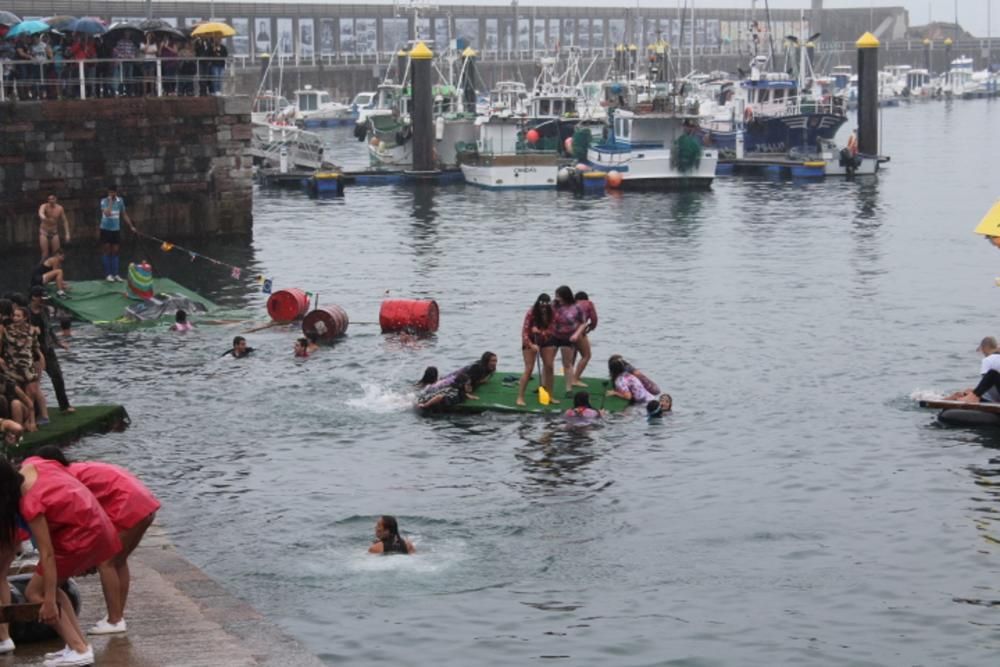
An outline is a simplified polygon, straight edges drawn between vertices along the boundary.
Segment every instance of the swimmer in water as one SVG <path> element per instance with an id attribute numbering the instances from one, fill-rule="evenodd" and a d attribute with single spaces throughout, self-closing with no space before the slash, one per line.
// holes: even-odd
<path id="1" fill-rule="evenodd" d="M 375 542 L 368 548 L 368 553 L 385 555 L 392 554 L 403 554 L 407 555 L 415 553 L 415 547 L 411 541 L 402 537 L 399 532 L 397 520 L 394 516 L 382 515 L 375 524 Z"/>
<path id="2" fill-rule="evenodd" d="M 309 356 L 308 345 L 309 341 L 304 337 L 299 337 L 294 343 L 294 356 L 304 358 Z"/>
<path id="3" fill-rule="evenodd" d="M 421 378 L 413 386 L 422 388 L 437 383 L 440 375 L 437 367 L 433 366 L 428 366 L 425 370 Z"/>
<path id="4" fill-rule="evenodd" d="M 175 323 L 171 327 L 171 331 L 184 332 L 192 330 L 194 328 L 187 318 L 187 312 L 182 309 L 178 309 L 175 314 Z"/>
<path id="5" fill-rule="evenodd" d="M 232 348 L 223 354 L 222 356 L 231 356 L 235 358 L 244 358 L 250 355 L 255 349 L 247 346 L 246 338 L 240 336 L 236 336 L 233 340 Z"/>
<path id="6" fill-rule="evenodd" d="M 589 393 L 585 391 L 578 391 L 574 396 L 574 407 L 567 410 L 564 414 L 564 418 L 575 420 L 602 418 L 602 413 L 591 406 L 589 399 Z"/>

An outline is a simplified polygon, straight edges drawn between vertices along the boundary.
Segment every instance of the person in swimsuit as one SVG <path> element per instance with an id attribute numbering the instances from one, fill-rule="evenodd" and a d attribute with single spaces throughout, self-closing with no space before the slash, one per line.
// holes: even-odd
<path id="1" fill-rule="evenodd" d="M 46 666 L 92 665 L 94 659 L 92 647 L 86 642 L 70 599 L 58 585 L 68 579 L 97 567 L 101 570 L 123 548 L 111 521 L 91 492 L 57 464 L 36 459 L 37 463 L 26 463 L 17 472 L 6 459 L 0 459 L 0 576 L 4 581 L 16 547 L 18 513 L 26 521 L 39 551 L 39 562 L 25 590 L 27 601 L 41 603 L 38 620 L 52 626 L 66 643 L 64 650 L 47 655 Z M 0 601 L 10 603 L 8 586 L 0 586 Z"/>
<path id="2" fill-rule="evenodd" d="M 448 408 L 458 404 L 467 399 L 479 399 L 473 392 L 473 381 L 467 373 L 460 373 L 445 386 L 440 386 L 440 382 L 425 389 L 417 396 L 417 408 L 421 410 L 432 410 Z"/>
<path id="3" fill-rule="evenodd" d="M 635 376 L 642 384 L 645 389 L 651 394 L 655 395 L 661 392 L 659 386 L 650 378 L 618 354 L 614 354 L 609 359 L 609 364 L 615 360 L 620 360 L 624 365 L 625 372 Z"/>
<path id="4" fill-rule="evenodd" d="M 66 244 L 70 243 L 71 238 L 69 224 L 64 209 L 54 194 L 49 194 L 46 202 L 41 205 L 38 212 L 40 222 L 39 231 L 39 241 L 41 252 L 41 260 L 45 260 L 53 253 L 60 248 L 60 241 L 58 225 L 62 222 Z"/>
<path id="5" fill-rule="evenodd" d="M 524 364 L 524 371 L 520 379 L 516 405 L 525 406 L 525 393 L 527 385 L 535 369 L 536 361 L 540 355 L 542 362 L 540 383 L 551 397 L 554 380 L 554 361 L 556 352 L 553 336 L 553 312 L 550 295 L 543 293 L 538 296 L 534 305 L 527 312 L 523 321 L 521 333 Z M 559 404 L 558 400 L 552 398 L 551 403 Z"/>
<path id="6" fill-rule="evenodd" d="M 398 523 L 395 517 L 383 514 L 377 521 L 375 527 L 375 540 L 368 550 L 369 553 L 386 555 L 393 554 L 400 554 L 407 555 L 415 553 L 415 547 L 411 541 L 402 537 L 399 532 Z"/>
<path id="7" fill-rule="evenodd" d="M 646 389 L 641 381 L 634 375 L 626 370 L 626 364 L 623 359 L 613 357 L 609 362 L 609 372 L 614 388 L 607 391 L 607 396 L 617 396 L 632 403 L 639 403 L 646 404 L 651 401 L 655 401 L 656 397 Z"/>
<path id="8" fill-rule="evenodd" d="M 439 373 L 437 367 L 433 366 L 428 366 L 425 370 L 421 378 L 414 385 L 415 387 L 424 388 L 437 383 L 439 378 Z"/>
<path id="9" fill-rule="evenodd" d="M 304 337 L 300 337 L 293 343 L 294 356 L 297 357 L 305 358 L 309 356 L 308 345 L 309 341 Z"/>
<path id="10" fill-rule="evenodd" d="M 186 311 L 182 309 L 178 309 L 175 314 L 175 322 L 171 327 L 171 331 L 182 332 L 186 332 L 191 330 L 195 327 L 188 320 Z"/>
<path id="11" fill-rule="evenodd" d="M 603 416 L 601 412 L 591 406 L 589 398 L 589 393 L 585 391 L 579 391 L 574 396 L 574 407 L 569 409 L 564 413 L 564 417 L 568 420 L 577 421 L 589 420 L 599 418 Z"/>
<path id="12" fill-rule="evenodd" d="M 236 336 L 233 340 L 232 348 L 223 354 L 222 356 L 231 356 L 238 359 L 248 357 L 255 349 L 247 346 L 246 338 L 240 336 Z"/>
<path id="13" fill-rule="evenodd" d="M 57 248 L 50 257 L 43 259 L 32 274 L 31 283 L 31 287 L 42 286 L 51 282 L 55 281 L 57 288 L 57 295 L 61 298 L 67 298 L 66 290 L 69 288 L 64 281 L 64 272 L 62 266 L 65 259 L 65 251 L 61 248 Z"/>
<path id="14" fill-rule="evenodd" d="M 578 382 L 575 375 L 574 358 L 578 341 L 583 336 L 587 326 L 587 320 L 582 310 L 576 303 L 574 294 L 568 286 L 563 285 L 557 288 L 553 305 L 553 317 L 554 343 L 561 353 L 564 375 L 566 395 L 569 396 L 573 386 L 587 386 Z"/>
<path id="15" fill-rule="evenodd" d="M 577 381 L 574 386 L 585 386 L 585 384 L 579 381 L 592 357 L 589 333 L 596 329 L 598 322 L 597 310 L 586 292 L 578 291 L 574 296 L 577 305 L 581 310 L 587 323 L 586 328 L 578 340 L 576 348 L 580 356 L 575 368 L 574 375 Z"/>
<path id="16" fill-rule="evenodd" d="M 123 614 L 129 591 L 131 577 L 127 561 L 128 556 L 133 552 L 152 523 L 161 504 L 143 483 L 126 470 L 114 465 L 97 462 L 70 462 L 58 446 L 47 445 L 38 449 L 34 456 L 25 460 L 25 464 L 36 464 L 40 461 L 51 461 L 57 463 L 92 493 L 116 529 L 122 548 L 110 561 L 117 577 L 106 582 L 102 577 L 102 587 L 105 591 L 117 583 L 117 595 L 105 595 L 108 615 L 89 630 L 89 634 L 110 634 L 123 633 L 127 629 Z M 106 568 L 100 572 L 105 576 L 110 570 Z"/>

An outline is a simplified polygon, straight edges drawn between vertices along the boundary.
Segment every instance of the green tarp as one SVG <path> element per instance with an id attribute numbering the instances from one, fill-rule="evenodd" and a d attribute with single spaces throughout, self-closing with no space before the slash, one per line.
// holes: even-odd
<path id="1" fill-rule="evenodd" d="M 467 400 L 460 404 L 452 407 L 449 411 L 464 413 L 477 413 L 485 411 L 493 411 L 513 413 L 558 414 L 573 406 L 572 394 L 567 397 L 563 376 L 557 376 L 554 381 L 553 399 L 559 400 L 560 404 L 541 405 L 538 401 L 538 391 L 537 374 L 530 380 L 525 394 L 526 406 L 516 406 L 516 402 L 520 372 L 504 372 L 498 370 L 487 383 L 477 388 L 475 394 L 479 400 Z M 628 406 L 628 402 L 616 396 L 604 397 L 604 393 L 611 388 L 609 380 L 584 377 L 581 381 L 587 384 L 586 388 L 573 388 L 573 394 L 577 391 L 589 391 L 591 405 L 595 408 L 602 408 L 609 412 L 620 412 Z"/>
<path id="2" fill-rule="evenodd" d="M 72 314 L 74 318 L 100 324 L 117 323 L 124 317 L 126 308 L 141 302 L 127 297 L 127 284 L 123 282 L 91 281 L 72 281 L 67 298 L 56 297 L 53 284 L 49 286 L 51 302 Z M 217 306 L 205 298 L 167 278 L 154 278 L 154 293 L 178 294 L 205 306 L 210 313 L 217 310 Z"/>
<path id="3" fill-rule="evenodd" d="M 73 441 L 89 433 L 104 432 L 121 428 L 128 424 L 129 418 L 125 408 L 119 405 L 97 405 L 95 406 L 76 406 L 74 413 L 63 413 L 56 409 L 50 410 L 50 423 L 39 427 L 39 431 L 25 434 L 19 445 L 7 452 L 8 457 L 23 458 L 39 447 L 50 444 L 62 445 Z"/>

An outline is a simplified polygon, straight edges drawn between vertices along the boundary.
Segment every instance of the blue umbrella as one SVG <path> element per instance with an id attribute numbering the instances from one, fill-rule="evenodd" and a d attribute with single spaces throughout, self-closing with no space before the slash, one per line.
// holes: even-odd
<path id="1" fill-rule="evenodd" d="M 104 23 L 101 19 L 94 17 L 83 17 L 70 24 L 68 28 L 69 31 L 94 35 L 95 34 L 101 34 L 106 33 L 107 29 Z"/>
<path id="2" fill-rule="evenodd" d="M 6 35 L 7 39 L 27 34 L 32 35 L 44 32 L 51 30 L 51 26 L 43 21 L 39 20 L 32 20 L 28 21 L 24 21 L 13 26 Z"/>

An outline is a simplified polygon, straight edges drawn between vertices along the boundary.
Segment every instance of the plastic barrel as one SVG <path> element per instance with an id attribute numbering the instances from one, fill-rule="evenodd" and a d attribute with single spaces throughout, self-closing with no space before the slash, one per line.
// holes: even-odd
<path id="1" fill-rule="evenodd" d="M 381 306 L 379 316 L 379 322 L 383 333 L 397 332 L 406 330 L 424 333 L 437 332 L 439 324 L 439 309 L 435 300 L 384 300 Z"/>
<path id="2" fill-rule="evenodd" d="M 307 312 L 309 305 L 309 298 L 304 291 L 296 288 L 280 290 L 270 295 L 266 305 L 268 314 L 275 322 L 290 322 L 302 318 Z"/>
<path id="3" fill-rule="evenodd" d="M 304 334 L 314 333 L 322 340 L 331 340 L 345 333 L 349 325 L 349 319 L 345 310 L 338 305 L 329 305 L 309 312 L 304 318 L 302 324 L 302 330 Z"/>

